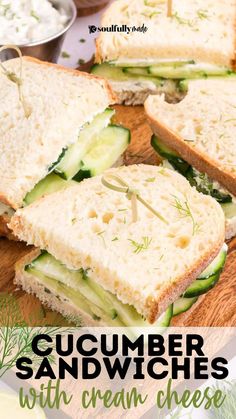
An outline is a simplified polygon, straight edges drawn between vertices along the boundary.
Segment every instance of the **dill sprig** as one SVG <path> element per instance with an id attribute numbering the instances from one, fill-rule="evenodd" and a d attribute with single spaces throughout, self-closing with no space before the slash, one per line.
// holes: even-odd
<path id="1" fill-rule="evenodd" d="M 193 27 L 194 22 L 188 19 L 183 18 L 177 13 L 179 12 L 174 12 L 176 13 L 172 14 L 172 18 L 176 19 L 176 21 L 180 24 L 185 25 L 189 25 L 187 26 Z"/>
<path id="2" fill-rule="evenodd" d="M 225 397 L 226 396 L 224 401 L 220 408 L 216 408 L 212 407 L 209 413 L 210 413 L 210 417 L 214 418 L 215 419 L 233 419 L 235 418 L 236 406 L 236 380 L 234 379 L 231 381 L 225 381 L 220 383 L 216 382 L 216 383 L 212 388 L 213 391 L 220 390 L 224 393 Z"/>
<path id="3" fill-rule="evenodd" d="M 208 11 L 206 10 L 200 9 L 197 11 L 197 15 L 199 19 L 207 19 L 209 18 Z"/>
<path id="4" fill-rule="evenodd" d="M 103 235 L 105 232 L 105 230 L 99 232 L 96 234 L 100 237 L 101 237 L 103 243 L 105 248 L 106 248 L 106 244 L 105 239 Z"/>
<path id="5" fill-rule="evenodd" d="M 71 333 L 72 329 L 70 328 L 65 328 L 54 326 L 29 327 L 22 314 L 18 301 L 14 295 L 4 293 L 0 293 L 0 303 L 1 321 L 3 325 L 0 329 L 0 378 L 10 369 L 15 366 L 16 360 L 20 357 L 29 357 L 32 361 L 33 368 L 40 365 L 42 358 L 35 354 L 32 349 L 32 339 L 39 334 L 48 334 L 54 341 L 57 334 Z M 41 350 L 46 349 L 47 347 L 47 343 L 41 340 L 39 344 Z M 52 353 L 48 358 L 51 364 L 55 362 L 55 357 Z M 41 319 L 35 319 L 39 325 L 42 324 Z"/>
<path id="6" fill-rule="evenodd" d="M 146 236 L 145 236 L 143 237 L 142 238 L 142 242 L 140 243 L 136 242 L 135 240 L 129 239 L 130 242 L 134 248 L 134 251 L 132 251 L 136 254 L 139 254 L 141 251 L 146 250 L 148 249 L 153 239 Z"/>
<path id="7" fill-rule="evenodd" d="M 190 208 L 187 198 L 183 203 L 175 196 L 174 195 L 174 199 L 175 201 L 173 205 L 178 211 L 181 217 L 186 218 L 184 217 L 188 217 L 191 219 L 192 223 L 192 233 L 193 235 L 198 232 L 199 228 L 200 228 L 199 224 L 195 221 L 192 211 Z"/>

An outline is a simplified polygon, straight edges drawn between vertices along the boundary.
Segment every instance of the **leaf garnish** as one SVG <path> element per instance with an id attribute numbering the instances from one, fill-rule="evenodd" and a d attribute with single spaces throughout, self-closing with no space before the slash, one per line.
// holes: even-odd
<path id="1" fill-rule="evenodd" d="M 185 218 L 188 217 L 191 219 L 192 223 L 192 233 L 193 235 L 198 232 L 200 227 L 198 223 L 195 220 L 191 209 L 190 208 L 187 198 L 183 203 L 175 196 L 173 196 L 175 201 L 173 205 L 178 211 L 181 217 Z"/>
<path id="2" fill-rule="evenodd" d="M 134 249 L 133 253 L 138 254 L 142 251 L 147 250 L 149 247 L 153 239 L 146 236 L 144 236 L 143 238 L 142 236 L 142 241 L 143 242 L 139 243 L 134 240 L 130 239 L 129 240 L 131 244 L 134 248 Z"/>

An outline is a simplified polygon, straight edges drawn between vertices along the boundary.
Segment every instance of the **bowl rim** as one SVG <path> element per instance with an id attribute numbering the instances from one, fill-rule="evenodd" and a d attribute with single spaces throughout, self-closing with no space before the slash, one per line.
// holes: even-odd
<path id="1" fill-rule="evenodd" d="M 28 43 L 17 44 L 13 44 L 21 48 L 37 46 L 42 45 L 53 40 L 58 38 L 68 31 L 74 23 L 76 19 L 77 15 L 77 8 L 74 2 L 74 0 L 66 0 L 67 4 L 68 2 L 71 8 L 72 15 L 66 26 L 59 32 L 46 38 L 40 39 L 42 40 L 32 41 Z M 54 0 L 48 0 L 51 2 Z M 5 44 L 0 44 L 0 46 L 3 45 Z"/>

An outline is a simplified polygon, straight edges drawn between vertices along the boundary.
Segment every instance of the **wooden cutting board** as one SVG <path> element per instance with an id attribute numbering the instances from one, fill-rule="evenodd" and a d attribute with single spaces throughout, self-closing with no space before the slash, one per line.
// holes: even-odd
<path id="1" fill-rule="evenodd" d="M 178 325 L 191 326 L 236 326 L 236 239 L 229 242 L 229 252 L 226 264 L 225 269 L 218 284 L 197 304 L 196 308 L 177 318 Z M 31 250 L 22 243 L 15 242 L 4 239 L 0 239 L 0 293 L 12 293 L 16 299 L 22 318 L 30 325 L 56 325 L 60 326 L 69 324 L 58 314 L 53 312 L 42 306 L 38 299 L 19 290 L 13 285 L 14 271 L 14 263 Z M 131 131 L 132 137 L 131 144 L 125 155 L 125 164 L 133 164 L 137 163 L 158 164 L 158 158 L 156 154 L 150 146 L 151 131 L 145 120 L 144 112 L 142 107 L 130 107 L 116 106 L 116 122 L 128 127 Z M 0 311 L 0 326 L 2 316 Z"/>

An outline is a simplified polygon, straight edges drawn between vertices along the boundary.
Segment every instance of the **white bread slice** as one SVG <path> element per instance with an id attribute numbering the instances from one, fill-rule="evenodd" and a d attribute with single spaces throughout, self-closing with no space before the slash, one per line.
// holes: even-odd
<path id="1" fill-rule="evenodd" d="M 182 101 L 176 104 L 171 104 L 166 102 L 163 96 L 150 96 L 145 103 L 145 109 L 151 126 L 154 133 L 158 135 L 169 147 L 176 151 L 188 162 L 195 167 L 201 172 L 208 174 L 210 178 L 217 181 L 236 196 L 236 150 L 235 143 L 236 121 L 236 79 L 230 79 L 221 78 L 217 79 L 199 80 L 190 81 L 188 85 L 188 93 Z"/>
<path id="2" fill-rule="evenodd" d="M 118 60 L 126 62 L 130 59 L 135 61 L 140 60 L 150 61 L 157 59 L 174 59 L 178 58 L 195 60 L 199 62 L 228 66 L 232 65 L 235 59 L 235 34 L 236 0 L 173 0 L 172 17 L 167 17 L 167 0 L 121 0 L 113 2 L 105 12 L 101 24 L 102 28 L 112 25 L 126 25 L 131 28 L 146 25 L 147 29 L 146 34 L 139 31 L 132 31 L 128 34 L 124 32 L 100 32 L 97 42 L 96 62 Z"/>
<path id="3" fill-rule="evenodd" d="M 132 187 L 137 189 L 141 197 L 147 200 L 150 205 L 168 219 L 168 226 L 138 202 L 138 222 L 132 223 L 131 205 L 125 194 L 113 191 L 102 185 L 101 176 L 85 180 L 79 184 L 41 199 L 28 207 L 18 210 L 11 220 L 9 227 L 18 238 L 47 251 L 71 269 L 88 268 L 90 277 L 106 289 L 115 294 L 124 303 L 132 304 L 151 324 L 172 303 L 213 259 L 219 251 L 224 241 L 224 214 L 219 204 L 212 198 L 201 194 L 191 187 L 188 181 L 176 172 L 156 166 L 138 165 L 108 170 L 106 174 L 118 175 Z M 182 205 L 187 201 L 192 215 L 184 216 L 175 206 L 177 198 Z M 142 244 L 145 236 L 150 244 L 138 252 L 133 241 Z"/>
<path id="4" fill-rule="evenodd" d="M 23 65 L 22 90 L 27 106 L 30 110 L 30 117 L 26 118 L 19 98 L 16 84 L 11 81 L 0 70 L 0 89 L 1 93 L 0 110 L 0 200 L 15 209 L 21 206 L 26 193 L 33 189 L 36 183 L 47 175 L 47 171 L 51 164 L 57 160 L 63 149 L 76 141 L 80 129 L 85 123 L 90 121 L 112 103 L 114 98 L 108 85 L 104 80 L 90 75 L 33 59 L 23 57 Z M 20 62 L 18 58 L 3 63 L 8 71 L 13 71 L 19 76 Z"/>

